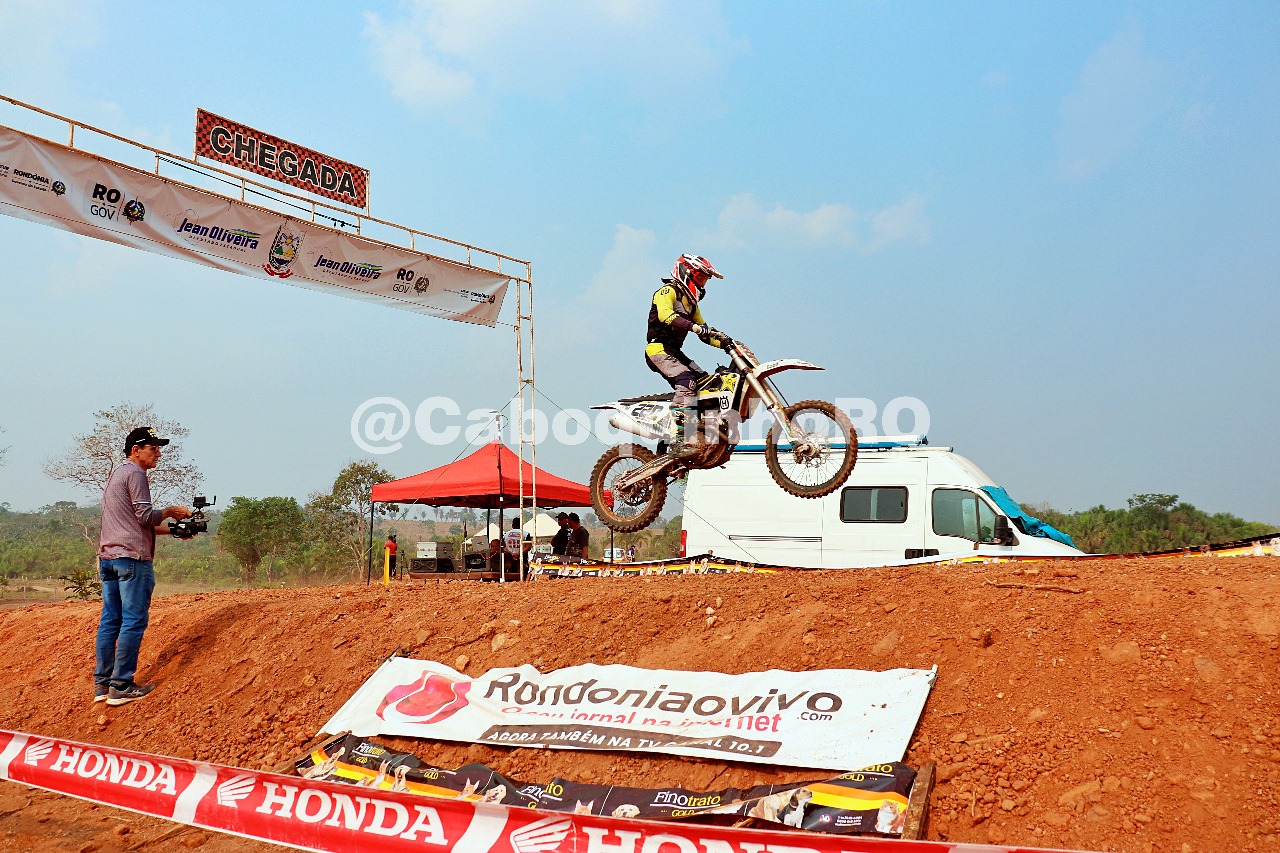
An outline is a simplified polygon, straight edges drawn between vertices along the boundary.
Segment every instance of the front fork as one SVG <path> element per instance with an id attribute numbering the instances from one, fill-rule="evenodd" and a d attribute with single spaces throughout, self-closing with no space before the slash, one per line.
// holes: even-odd
<path id="1" fill-rule="evenodd" d="M 791 425 L 785 414 L 785 406 L 779 396 L 770 385 L 758 379 L 749 369 L 745 374 L 749 384 L 762 401 L 787 440 L 794 445 L 794 437 Z"/>
<path id="2" fill-rule="evenodd" d="M 758 394 L 791 447 L 791 451 L 798 461 L 812 461 L 823 453 L 821 442 L 815 443 L 802 431 L 795 430 L 785 413 L 785 406 L 781 398 L 768 382 L 760 380 L 751 372 L 746 372 L 746 377 L 751 387 Z"/>

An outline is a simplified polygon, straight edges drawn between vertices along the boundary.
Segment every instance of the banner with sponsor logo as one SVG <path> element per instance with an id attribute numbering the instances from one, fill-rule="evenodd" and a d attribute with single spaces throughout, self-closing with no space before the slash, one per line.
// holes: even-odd
<path id="1" fill-rule="evenodd" d="M 383 788 L 441 797 L 563 812 L 661 820 L 710 821 L 719 825 L 742 817 L 827 833 L 902 835 L 916 772 L 900 762 L 878 765 L 816 781 L 704 792 L 672 787 L 653 789 L 584 783 L 558 777 L 545 784 L 520 782 L 504 777 L 482 764 L 469 764 L 454 771 L 427 765 L 411 754 L 395 751 L 352 735 L 338 735 L 296 760 L 297 771 L 305 778 L 326 779 L 364 787 Z"/>
<path id="2" fill-rule="evenodd" d="M 699 853 L 1029 853 L 1035 848 L 853 837 L 659 822 L 535 810 L 460 800 L 430 800 L 398 790 L 358 789 L 338 783 L 254 771 L 0 730 L 0 779 L 202 828 L 310 851 L 344 851 L 373 848 L 382 851 L 435 851 L 441 853 L 658 853 L 665 850 Z"/>
<path id="3" fill-rule="evenodd" d="M 434 316 L 491 326 L 496 322 L 508 282 L 505 277 L 406 249 L 393 247 L 180 184 L 0 126 L 0 212 L 67 231 L 191 261 L 219 269 Z"/>
<path id="4" fill-rule="evenodd" d="M 265 133 L 197 108 L 195 153 L 260 175 L 358 208 L 367 208 L 368 170 Z"/>
<path id="5" fill-rule="evenodd" d="M 492 670 L 474 679 L 438 662 L 398 657 L 387 660 L 322 728 L 329 734 L 349 732 L 358 736 L 391 735 L 523 747 L 654 752 L 839 771 L 902 760 L 935 677 L 934 670 L 898 669 L 880 672 L 840 669 L 794 672 L 775 670 L 737 675 L 644 669 L 621 665 L 584 665 L 543 673 L 530 665 Z"/>

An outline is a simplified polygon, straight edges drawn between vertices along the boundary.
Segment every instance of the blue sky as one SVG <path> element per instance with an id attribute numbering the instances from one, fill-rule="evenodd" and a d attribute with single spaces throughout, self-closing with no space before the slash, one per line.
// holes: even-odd
<path id="1" fill-rule="evenodd" d="M 277 3 L 269 16 L 232 14 L 221 5 L 0 2 L 0 30 L 11 33 L 0 61 L 0 93 L 175 152 L 190 152 L 197 106 L 370 168 L 374 214 L 532 261 L 539 386 L 547 401 L 572 409 L 662 387 L 642 364 L 644 311 L 657 279 L 684 250 L 706 254 L 725 274 L 703 305 L 710 322 L 747 341 L 762 357 L 805 357 L 829 370 L 779 379 L 788 398 L 917 398 L 928 407 L 930 439 L 969 456 L 1020 500 L 1076 510 L 1146 492 L 1176 493 L 1204 509 L 1280 524 L 1276 321 L 1280 302 L 1280 7 L 1273 3 L 847 3 L 557 2 Z M 240 277 L 0 217 L 4 309 L 0 337 L 0 500 L 22 509 L 85 496 L 42 475 L 39 464 L 92 427 L 92 412 L 130 399 L 189 427 L 188 455 L 202 467 L 210 495 L 298 495 L 326 487 L 346 460 L 365 456 L 350 438 L 351 413 L 369 397 L 456 398 L 462 410 L 502 407 L 515 392 L 514 336 Z M 377 459 L 399 476 L 455 459 L 464 445 L 429 446 L 410 433 L 402 450 Z M 538 462 L 560 475 L 584 479 L 602 444 L 544 445 Z M 62 131 L 2 105 L 0 122 L 62 138 Z M 713 353 L 694 342 L 691 351 L 708 366 Z"/>

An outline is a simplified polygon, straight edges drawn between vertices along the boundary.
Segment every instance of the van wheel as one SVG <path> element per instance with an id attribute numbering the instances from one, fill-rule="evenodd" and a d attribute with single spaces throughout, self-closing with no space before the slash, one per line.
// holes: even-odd
<path id="1" fill-rule="evenodd" d="M 657 518 L 665 502 L 667 491 L 666 476 L 658 475 L 623 495 L 612 485 L 622 476 L 652 461 L 655 457 L 652 451 L 642 445 L 626 444 L 612 447 L 602 455 L 593 468 L 590 481 L 593 508 L 597 516 L 606 527 L 621 533 L 638 531 L 645 528 Z"/>
<path id="2" fill-rule="evenodd" d="M 765 449 L 766 462 L 771 475 L 778 485 L 792 495 L 807 498 L 822 497 L 835 491 L 846 481 L 855 466 L 858 446 L 857 435 L 847 415 L 830 403 L 810 400 L 797 403 L 786 408 L 784 412 L 798 438 L 802 435 L 805 441 L 794 445 L 788 444 L 776 422 L 771 427 Z"/>

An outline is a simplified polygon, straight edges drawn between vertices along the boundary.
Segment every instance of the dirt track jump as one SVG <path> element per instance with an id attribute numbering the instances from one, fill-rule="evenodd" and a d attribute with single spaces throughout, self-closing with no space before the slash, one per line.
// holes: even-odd
<path id="1" fill-rule="evenodd" d="M 1280 848 L 1280 558 L 1180 558 L 896 568 L 804 573 L 546 581 L 500 585 L 463 581 L 186 595 L 157 599 L 143 649 L 140 679 L 159 684 L 148 699 L 111 710 L 91 703 L 92 644 L 98 605 L 72 602 L 0 611 L 0 728 L 256 769 L 272 769 L 300 754 L 343 700 L 393 651 L 441 661 L 475 675 L 493 667 L 531 663 L 543 670 L 589 662 L 734 673 L 770 669 L 938 667 L 937 680 L 906 758 L 912 766 L 937 763 L 939 781 L 930 801 L 928 839 L 1111 851 L 1242 851 Z M 441 767 L 479 761 L 514 777 L 708 789 L 812 778 L 812 771 L 662 757 L 487 747 L 387 738 L 384 743 Z M 0 787 L 0 847 L 6 850 L 246 850 L 256 844 L 3 783 Z"/>

